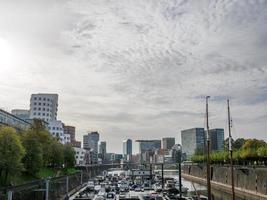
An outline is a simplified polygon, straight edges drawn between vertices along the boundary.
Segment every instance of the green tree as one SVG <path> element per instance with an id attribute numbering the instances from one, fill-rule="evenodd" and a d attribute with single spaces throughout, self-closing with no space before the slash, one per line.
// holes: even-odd
<path id="1" fill-rule="evenodd" d="M 61 168 L 64 163 L 64 148 L 62 144 L 55 140 L 52 142 L 51 149 L 51 153 L 49 163 L 50 166 L 54 168 Z"/>
<path id="2" fill-rule="evenodd" d="M 246 141 L 247 140 L 243 138 L 239 138 L 235 140 L 233 144 L 233 150 L 237 150 L 242 148 L 242 147 Z"/>
<path id="3" fill-rule="evenodd" d="M 43 166 L 43 153 L 42 146 L 38 140 L 35 139 L 37 138 L 32 137 L 32 134 L 29 134 L 24 136 L 23 139 L 23 145 L 26 151 L 26 154 L 23 159 L 24 166 L 28 173 L 32 175 L 36 175 L 36 174 Z"/>
<path id="4" fill-rule="evenodd" d="M 24 149 L 20 140 L 20 137 L 17 135 L 16 130 L 10 127 L 0 127 L 0 171 L 1 183 L 5 185 L 8 184 L 8 178 L 12 176 L 14 176 L 18 174 L 24 169 L 23 166 L 22 161 L 21 161 L 25 154 L 25 149 Z"/>
<path id="5" fill-rule="evenodd" d="M 48 131 L 46 130 L 41 121 L 36 119 L 30 129 L 26 131 L 25 135 L 28 135 L 28 137 L 34 139 L 32 140 L 36 140 L 41 146 L 43 165 L 44 166 L 49 166 L 50 164 L 51 156 L 53 156 L 52 153 L 52 145 L 54 141 L 54 139 Z"/>
<path id="6" fill-rule="evenodd" d="M 69 168 L 70 167 L 74 167 L 75 163 L 75 152 L 72 146 L 70 145 L 65 145 L 64 148 L 64 161 L 65 167 Z"/>
<path id="7" fill-rule="evenodd" d="M 200 146 L 202 147 L 197 147 L 195 150 L 195 155 L 204 155 L 204 146 Z"/>

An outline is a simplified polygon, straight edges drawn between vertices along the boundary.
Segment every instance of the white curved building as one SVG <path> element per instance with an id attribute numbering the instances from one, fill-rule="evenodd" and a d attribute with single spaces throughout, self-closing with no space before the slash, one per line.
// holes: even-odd
<path id="1" fill-rule="evenodd" d="M 30 104 L 30 118 L 32 119 L 36 118 L 38 119 L 42 119 L 47 122 L 57 120 L 58 100 L 58 94 L 49 94 L 41 93 L 43 94 L 37 93 L 39 94 L 33 94 L 31 95 Z"/>

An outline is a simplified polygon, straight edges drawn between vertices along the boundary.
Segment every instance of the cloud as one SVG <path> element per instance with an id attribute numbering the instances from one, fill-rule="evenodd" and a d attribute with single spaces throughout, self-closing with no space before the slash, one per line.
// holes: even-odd
<path id="1" fill-rule="evenodd" d="M 59 92 L 59 117 L 66 123 L 74 124 L 77 128 L 79 140 L 87 130 L 100 130 L 102 139 L 114 142 L 107 145 L 111 151 L 121 152 L 121 136 L 136 138 L 160 138 L 167 135 L 179 138 L 180 129 L 204 126 L 205 96 L 210 94 L 211 127 L 225 127 L 226 98 L 230 98 L 239 136 L 252 137 L 251 133 L 259 138 L 267 139 L 263 133 L 267 127 L 262 121 L 267 110 L 266 94 L 267 76 L 267 2 L 263 0 L 221 1 L 195 0 L 125 0 L 97 0 L 69 0 L 67 1 L 28 1 L 23 4 L 2 3 L 0 15 L 0 37 L 6 38 L 24 56 L 17 65 L 7 72 L 13 72 L 12 78 L 4 78 L 0 80 L 2 94 L 0 99 L 6 107 L 28 106 L 29 96 L 31 92 Z M 11 19 L 11 23 L 7 23 L 5 18 Z M 5 100 L 8 95 L 11 100 Z"/>

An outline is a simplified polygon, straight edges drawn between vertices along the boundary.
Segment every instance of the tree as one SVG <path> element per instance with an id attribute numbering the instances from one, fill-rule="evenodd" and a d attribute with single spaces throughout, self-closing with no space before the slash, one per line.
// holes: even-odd
<path id="1" fill-rule="evenodd" d="M 253 149 L 257 149 L 265 145 L 266 144 L 265 141 L 261 140 L 253 139 L 248 139 L 248 141 L 247 139 L 242 147 L 243 149 L 247 149 L 251 148 Z"/>
<path id="2" fill-rule="evenodd" d="M 26 154 L 23 159 L 24 166 L 28 173 L 32 175 L 36 175 L 36 174 L 43 166 L 43 153 L 42 146 L 39 141 L 34 138 L 31 134 L 30 134 L 24 136 L 23 139 L 23 145 L 26 151 Z"/>
<path id="3" fill-rule="evenodd" d="M 75 152 L 72 146 L 70 145 L 65 145 L 64 148 L 64 161 L 65 167 L 69 168 L 70 167 L 74 167 L 75 163 Z"/>
<path id="4" fill-rule="evenodd" d="M 241 148 L 242 148 L 242 147 L 246 141 L 247 140 L 243 138 L 239 138 L 235 140 L 233 144 L 233 150 L 237 150 Z"/>
<path id="5" fill-rule="evenodd" d="M 51 153 L 49 163 L 50 166 L 54 168 L 61 168 L 64 162 L 64 149 L 63 145 L 55 140 L 53 140 L 51 147 Z"/>
<path id="6" fill-rule="evenodd" d="M 18 174 L 24 169 L 21 161 L 23 157 L 25 154 L 25 150 L 23 147 L 19 137 L 16 132 L 17 131 L 13 128 L 9 127 L 4 126 L 6 127 L 0 127 L 0 175 L 2 184 L 6 185 L 8 182 L 8 177 L 10 176 L 14 176 Z"/>
<path id="7" fill-rule="evenodd" d="M 34 140 L 38 141 L 38 142 L 41 146 L 43 167 L 44 166 L 48 166 L 50 163 L 51 158 L 52 154 L 52 144 L 54 140 L 54 139 L 50 134 L 45 128 L 40 120 L 35 119 L 32 126 L 29 130 L 26 131 L 25 135 L 26 135 Z"/>
<path id="8" fill-rule="evenodd" d="M 201 146 L 197 147 L 195 150 L 195 154 L 193 155 L 204 155 L 204 146 L 199 147 Z"/>

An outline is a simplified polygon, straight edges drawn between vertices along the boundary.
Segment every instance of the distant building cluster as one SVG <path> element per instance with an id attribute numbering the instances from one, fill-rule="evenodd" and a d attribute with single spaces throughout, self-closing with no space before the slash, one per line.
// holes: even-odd
<path id="1" fill-rule="evenodd" d="M 143 140 L 136 140 L 139 145 L 139 151 L 137 154 L 133 154 L 133 144 L 132 139 L 126 139 L 122 141 L 122 154 L 111 153 L 107 152 L 107 145 L 106 141 L 100 141 L 100 134 L 96 131 L 86 133 L 83 137 L 83 142 L 77 141 L 75 136 L 76 132 L 74 126 L 67 125 L 57 118 L 58 106 L 58 94 L 53 94 L 40 93 L 36 94 L 32 94 L 30 100 L 30 109 L 13 109 L 10 113 L 1 109 L 0 110 L 0 125 L 12 126 L 18 130 L 24 130 L 30 128 L 34 119 L 39 119 L 54 138 L 63 144 L 68 144 L 72 145 L 75 151 L 76 165 L 102 164 L 126 162 L 139 163 L 177 163 L 177 151 L 181 151 L 183 160 L 190 158 L 193 155 L 197 153 L 203 153 L 205 150 L 206 134 L 204 128 L 194 128 L 183 130 L 181 132 L 181 144 L 175 144 L 175 137 L 166 137 L 161 139 Z M 219 151 L 224 149 L 224 129 L 215 128 L 210 130 L 209 132 L 211 144 L 211 151 Z"/>

